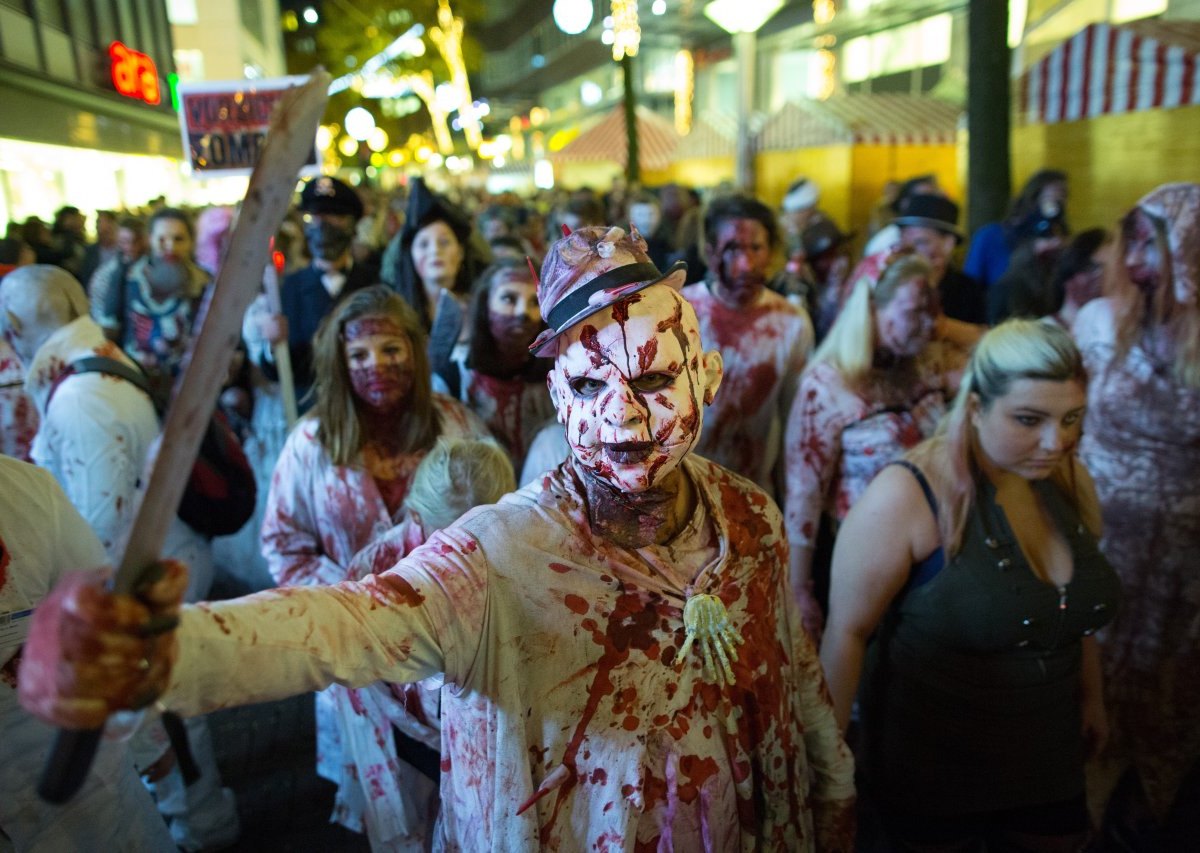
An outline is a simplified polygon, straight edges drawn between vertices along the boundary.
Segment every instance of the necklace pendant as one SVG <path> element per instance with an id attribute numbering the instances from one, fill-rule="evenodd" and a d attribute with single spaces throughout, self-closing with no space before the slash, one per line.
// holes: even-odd
<path id="1" fill-rule="evenodd" d="M 738 659 L 736 647 L 745 641 L 740 633 L 730 622 L 728 612 L 720 597 L 708 594 L 692 595 L 687 599 L 683 614 L 686 637 L 678 658 L 680 668 L 695 643 L 702 655 L 704 677 L 709 681 L 718 684 L 734 684 L 734 678 L 731 663 Z"/>

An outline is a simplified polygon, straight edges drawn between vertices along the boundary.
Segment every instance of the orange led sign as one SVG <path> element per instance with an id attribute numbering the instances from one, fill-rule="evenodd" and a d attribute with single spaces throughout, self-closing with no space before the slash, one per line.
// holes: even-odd
<path id="1" fill-rule="evenodd" d="M 117 91 L 124 96 L 141 100 L 150 105 L 158 105 L 161 101 L 161 91 L 157 69 L 152 59 L 146 55 L 130 48 L 118 41 L 114 41 L 109 48 L 109 54 L 111 61 L 111 80 Z"/>

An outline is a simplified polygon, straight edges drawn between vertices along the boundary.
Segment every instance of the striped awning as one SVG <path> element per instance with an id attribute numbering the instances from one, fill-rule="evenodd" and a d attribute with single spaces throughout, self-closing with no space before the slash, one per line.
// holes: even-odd
<path id="1" fill-rule="evenodd" d="M 1146 20 L 1119 25 L 1093 23 L 1058 46 L 1029 69 L 1021 78 L 1022 115 L 1027 123 L 1051 124 L 1105 115 L 1200 104 L 1200 22 Z"/>
<path id="2" fill-rule="evenodd" d="M 848 94 L 827 99 L 790 102 L 768 119 L 758 137 L 758 150 L 782 150 L 843 144 L 918 145 L 951 144 L 955 142 L 962 109 L 954 104 L 933 97 L 896 94 Z"/>
<path id="3" fill-rule="evenodd" d="M 598 122 L 560 150 L 548 156 L 555 162 L 616 162 L 624 166 L 627 160 L 627 142 L 624 106 L 618 106 Z M 636 113 L 640 168 L 652 170 L 661 170 L 670 167 L 679 140 L 672 123 L 643 107 L 638 107 Z"/>
<path id="4" fill-rule="evenodd" d="M 737 133 L 736 119 L 715 113 L 695 120 L 690 132 L 681 139 L 674 153 L 675 160 L 712 158 L 734 156 Z"/>

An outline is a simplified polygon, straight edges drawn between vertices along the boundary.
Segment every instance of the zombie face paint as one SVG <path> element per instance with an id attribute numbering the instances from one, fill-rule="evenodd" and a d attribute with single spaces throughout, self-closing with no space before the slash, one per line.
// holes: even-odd
<path id="1" fill-rule="evenodd" d="M 888 303 L 875 310 L 875 323 L 878 347 L 898 357 L 913 357 L 920 353 L 931 339 L 934 326 L 934 297 L 930 288 L 922 278 L 915 278 L 899 286 Z"/>
<path id="2" fill-rule="evenodd" d="M 769 235 L 762 223 L 752 219 L 731 219 L 721 223 L 717 229 L 715 245 L 708 247 L 708 265 L 716 274 L 714 292 L 727 304 L 742 307 L 753 305 L 757 301 L 765 286 L 771 251 Z"/>
<path id="3" fill-rule="evenodd" d="M 1072 452 L 1080 436 L 1086 401 L 1086 390 L 1080 382 L 1021 379 L 1013 382 L 1007 394 L 994 400 L 984 409 L 973 414 L 972 419 L 984 457 L 995 468 L 1029 479 L 1043 479 L 1051 474 L 1066 455 Z"/>
<path id="4" fill-rule="evenodd" d="M 451 287 L 463 260 L 463 247 L 451 228 L 445 222 L 437 221 L 422 228 L 416 233 L 412 246 L 412 259 L 418 275 L 426 285 L 436 284 L 443 287 Z"/>
<path id="5" fill-rule="evenodd" d="M 356 397 L 369 408 L 378 411 L 391 411 L 408 397 L 413 384 L 413 357 L 411 343 L 406 333 L 391 318 L 367 316 L 347 323 L 342 334 L 344 354 L 353 391 Z"/>
<path id="6" fill-rule="evenodd" d="M 1130 279 L 1137 287 L 1145 292 L 1151 292 L 1158 286 L 1161 275 L 1162 257 L 1156 228 L 1152 219 L 1140 209 L 1135 209 L 1127 221 L 1125 227 L 1125 254 L 1124 259 Z"/>
<path id="7" fill-rule="evenodd" d="M 565 425 L 568 441 L 577 460 L 602 480 L 624 492 L 642 492 L 660 484 L 677 467 L 699 438 L 704 404 L 716 390 L 721 374 L 719 354 L 702 352 L 697 320 L 692 308 L 674 289 L 656 284 L 572 327 L 562 338 L 550 383 L 560 422 Z"/>
<path id="8" fill-rule="evenodd" d="M 491 285 L 488 295 L 488 327 L 497 345 L 507 352 L 518 352 L 525 356 L 540 327 L 540 316 L 535 283 L 526 279 L 500 279 Z"/>

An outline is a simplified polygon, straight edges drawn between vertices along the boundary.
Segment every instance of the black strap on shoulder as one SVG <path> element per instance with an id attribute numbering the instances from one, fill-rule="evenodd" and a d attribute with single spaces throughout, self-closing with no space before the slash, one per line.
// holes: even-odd
<path id="1" fill-rule="evenodd" d="M 90 356 L 73 361 L 70 366 L 73 374 L 88 373 L 101 373 L 116 376 L 132 384 L 148 396 L 155 407 L 156 413 L 160 408 L 160 402 L 150 385 L 147 376 L 140 368 L 131 366 L 115 359 L 103 356 Z"/>
<path id="2" fill-rule="evenodd" d="M 917 481 L 932 512 L 935 520 L 938 518 L 938 508 L 933 491 L 927 479 L 922 471 L 915 465 L 907 460 L 902 459 L 890 463 L 904 468 L 910 472 Z"/>

